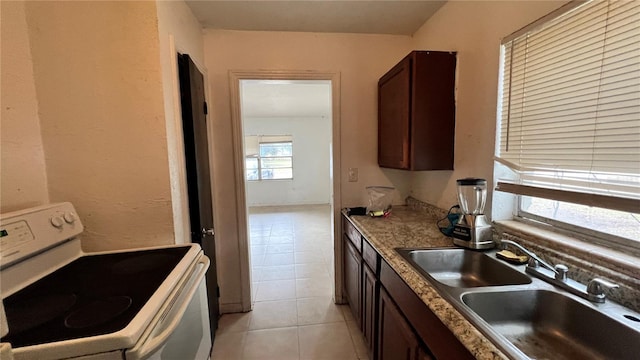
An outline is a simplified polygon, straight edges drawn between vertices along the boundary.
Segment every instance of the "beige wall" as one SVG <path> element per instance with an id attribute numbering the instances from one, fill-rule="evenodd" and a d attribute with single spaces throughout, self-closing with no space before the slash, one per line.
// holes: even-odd
<path id="1" fill-rule="evenodd" d="M 177 74 L 172 50 L 190 54 L 196 63 L 202 66 L 204 59 L 201 27 L 184 2 L 82 3 L 33 3 L 28 5 L 29 25 L 26 18 L 24 1 L 2 2 L 2 69 L 1 178 L 0 211 L 5 212 L 49 202 L 49 186 L 52 190 L 52 201 L 73 201 L 87 226 L 84 244 L 86 251 L 163 244 L 188 241 L 188 215 L 182 145 L 181 119 L 173 115 L 180 114 Z M 51 182 L 47 182 L 38 100 L 42 101 L 42 129 L 45 139 Z M 131 228 L 141 231 L 128 236 L 123 234 L 127 225 L 140 222 Z M 167 196 L 167 178 L 170 174 L 171 197 Z M 36 57 L 36 79 L 31 51 L 32 46 Z M 166 218 L 172 211 L 174 226 Z M 163 73 L 158 77 L 158 59 Z M 166 124 L 161 123 L 166 113 Z M 163 98 L 157 97 L 161 89 Z"/>
<path id="2" fill-rule="evenodd" d="M 495 121 L 499 39 L 561 5 L 561 2 L 449 2 L 412 37 L 375 35 L 210 31 L 205 34 L 203 52 L 193 17 L 182 3 L 148 2 L 29 2 L 26 6 L 26 24 L 21 13 L 23 4 L 2 3 L 2 208 L 48 202 L 69 200 L 75 203 L 87 229 L 83 244 L 88 251 L 174 243 L 173 235 L 185 234 L 185 206 L 181 170 L 180 134 L 177 125 L 175 96 L 168 34 L 173 34 L 177 50 L 190 53 L 199 65 L 205 65 L 209 73 L 213 127 L 213 153 L 218 261 L 223 306 L 240 302 L 240 279 L 228 78 L 228 70 L 317 70 L 341 73 L 341 157 L 342 207 L 363 204 L 366 200 L 365 186 L 394 184 L 399 190 L 399 199 L 411 192 L 417 198 L 445 208 L 455 203 L 455 179 L 466 176 L 491 177 Z M 458 50 L 458 87 L 455 172 L 410 172 L 381 170 L 377 165 L 377 79 L 412 49 Z M 359 167 L 361 180 L 355 184 L 346 180 L 349 167 Z M 15 83 L 15 91 L 5 91 L 6 86 Z M 33 71 L 29 62 L 29 45 L 32 53 Z M 24 35 L 28 23 L 29 36 Z"/>
<path id="3" fill-rule="evenodd" d="M 1 1 L 0 6 L 1 59 L 0 64 L 0 156 L 0 213 L 7 212 L 49 203 L 45 163 L 34 80 L 32 61 L 25 14 L 24 2 L 13 2 Z"/>
<path id="4" fill-rule="evenodd" d="M 188 200 L 184 156 L 184 148 L 180 99 L 179 94 L 179 82 L 176 59 L 176 52 L 189 55 L 200 70 L 204 72 L 204 59 L 203 36 L 201 27 L 188 6 L 183 1 L 159 1 L 157 4 L 159 45 L 162 74 L 164 105 L 168 146 L 168 156 L 171 186 L 171 193 L 174 228 L 174 234 L 176 243 L 190 242 L 190 230 Z"/>
<path id="5" fill-rule="evenodd" d="M 469 176 L 483 177 L 492 182 L 496 106 L 500 39 L 564 4 L 564 1 L 518 2 L 487 2 L 453 1 L 446 4 L 412 37 L 398 36 L 220 31 L 210 30 L 205 33 L 205 56 L 212 89 L 215 145 L 213 150 L 215 157 L 216 209 L 226 209 L 218 222 L 219 270 L 223 304 L 239 302 L 240 295 L 239 260 L 236 230 L 233 165 L 228 85 L 228 71 L 266 69 L 339 71 L 341 75 L 341 163 L 342 203 L 335 206 L 354 206 L 366 203 L 365 186 L 391 184 L 400 190 L 399 198 L 410 195 L 445 209 L 456 203 L 455 179 Z M 377 79 L 412 49 L 431 50 L 452 50 L 458 53 L 455 171 L 410 172 L 380 169 L 377 164 Z M 360 181 L 352 184 L 346 180 L 349 167 L 359 167 Z"/>
<path id="6" fill-rule="evenodd" d="M 154 2 L 50 2 L 26 2 L 26 13 L 33 59 L 33 67 L 47 171 L 50 201 L 73 201 L 84 223 L 83 246 L 88 251 L 126 248 L 173 243 L 173 223 L 167 153 L 167 144 L 159 53 L 156 6 Z"/>
<path id="7" fill-rule="evenodd" d="M 218 267 L 221 291 L 221 305 L 226 306 L 240 302 L 240 278 L 236 212 L 234 172 L 228 70 L 315 70 L 341 73 L 341 160 L 342 204 L 334 204 L 338 207 L 360 205 L 366 198 L 365 185 L 387 185 L 398 176 L 396 172 L 381 170 L 377 165 L 377 79 L 411 50 L 411 37 L 405 36 L 264 32 L 221 31 L 208 30 L 205 34 L 205 56 L 212 93 L 212 115 L 214 126 L 214 175 L 217 216 Z M 360 182 L 352 183 L 347 181 L 348 167 L 359 167 Z M 395 182 L 406 195 L 408 188 L 402 188 L 403 181 Z"/>
<path id="8" fill-rule="evenodd" d="M 466 177 L 484 177 L 491 183 L 493 176 L 493 160 L 494 151 L 500 44 L 501 39 L 566 3 L 565 1 L 500 1 L 496 2 L 480 1 L 449 1 L 414 34 L 414 48 L 419 49 L 453 50 L 458 52 L 457 79 L 457 103 L 454 171 L 415 172 L 410 174 L 412 196 L 445 209 L 457 203 L 456 194 L 456 179 Z M 489 209 L 491 196 L 489 194 Z"/>

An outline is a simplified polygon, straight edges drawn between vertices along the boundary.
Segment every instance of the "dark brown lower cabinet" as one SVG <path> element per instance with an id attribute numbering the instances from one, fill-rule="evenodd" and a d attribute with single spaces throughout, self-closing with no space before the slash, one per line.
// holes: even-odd
<path id="1" fill-rule="evenodd" d="M 361 279 L 362 259 L 359 253 L 352 244 L 350 240 L 344 234 L 343 237 L 344 267 L 344 291 L 350 307 L 356 321 L 359 326 L 361 325 Z"/>
<path id="2" fill-rule="evenodd" d="M 432 355 L 422 348 L 419 348 L 418 350 L 418 354 L 417 359 L 420 360 L 434 360 L 434 358 Z"/>
<path id="3" fill-rule="evenodd" d="M 463 360 L 471 360 L 475 358 L 459 341 L 453 334 L 415 293 L 385 261 L 382 261 L 380 271 L 381 295 L 384 288 L 390 298 L 392 298 L 400 312 L 405 316 L 418 337 L 427 348 L 434 358 L 446 360 L 450 359 Z M 385 357 L 380 360 L 387 360 Z"/>
<path id="4" fill-rule="evenodd" d="M 376 350 L 375 346 L 376 340 L 377 304 L 379 285 L 376 275 L 366 264 L 363 264 L 362 281 L 362 329 L 366 344 L 369 351 L 370 359 L 376 359 Z"/>
<path id="5" fill-rule="evenodd" d="M 419 343 L 411 328 L 384 288 L 380 288 L 379 305 L 379 321 L 378 352 L 379 358 L 385 360 L 418 360 Z"/>
<path id="6" fill-rule="evenodd" d="M 469 352 L 429 308 L 378 253 L 345 216 L 343 224 L 345 228 L 343 235 L 343 272 L 344 294 L 356 321 L 363 333 L 371 360 L 430 360 L 435 359 L 446 360 L 450 359 L 463 360 L 475 359 Z"/>

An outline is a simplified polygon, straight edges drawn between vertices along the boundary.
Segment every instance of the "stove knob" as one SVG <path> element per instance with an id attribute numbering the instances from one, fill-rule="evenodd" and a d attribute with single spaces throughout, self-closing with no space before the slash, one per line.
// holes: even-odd
<path id="1" fill-rule="evenodd" d="M 76 215 L 72 212 L 66 212 L 63 217 L 66 222 L 70 224 L 73 224 L 76 220 Z"/>
<path id="2" fill-rule="evenodd" d="M 64 224 L 64 221 L 62 217 L 59 216 L 55 216 L 51 218 L 50 221 L 53 226 L 57 228 L 61 228 Z"/>

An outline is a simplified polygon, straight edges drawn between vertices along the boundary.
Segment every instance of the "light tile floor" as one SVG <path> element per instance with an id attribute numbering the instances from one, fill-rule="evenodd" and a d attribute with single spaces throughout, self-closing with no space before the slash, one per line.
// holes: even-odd
<path id="1" fill-rule="evenodd" d="M 226 314 L 221 317 L 212 353 L 212 360 L 274 359 L 283 360 L 289 359 L 312 360 L 330 359 L 335 360 L 368 359 L 367 350 L 361 334 L 348 306 L 333 304 L 334 287 L 333 248 L 331 232 L 331 214 L 329 205 L 261 207 L 251 208 L 249 212 L 252 273 L 253 311 L 248 313 Z"/>

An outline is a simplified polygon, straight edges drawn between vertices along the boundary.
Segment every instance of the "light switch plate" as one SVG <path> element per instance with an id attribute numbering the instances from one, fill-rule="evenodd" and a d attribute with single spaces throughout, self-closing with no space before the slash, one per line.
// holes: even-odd
<path id="1" fill-rule="evenodd" d="M 351 182 L 357 182 L 358 180 L 358 168 L 349 168 L 348 173 L 348 181 Z"/>

